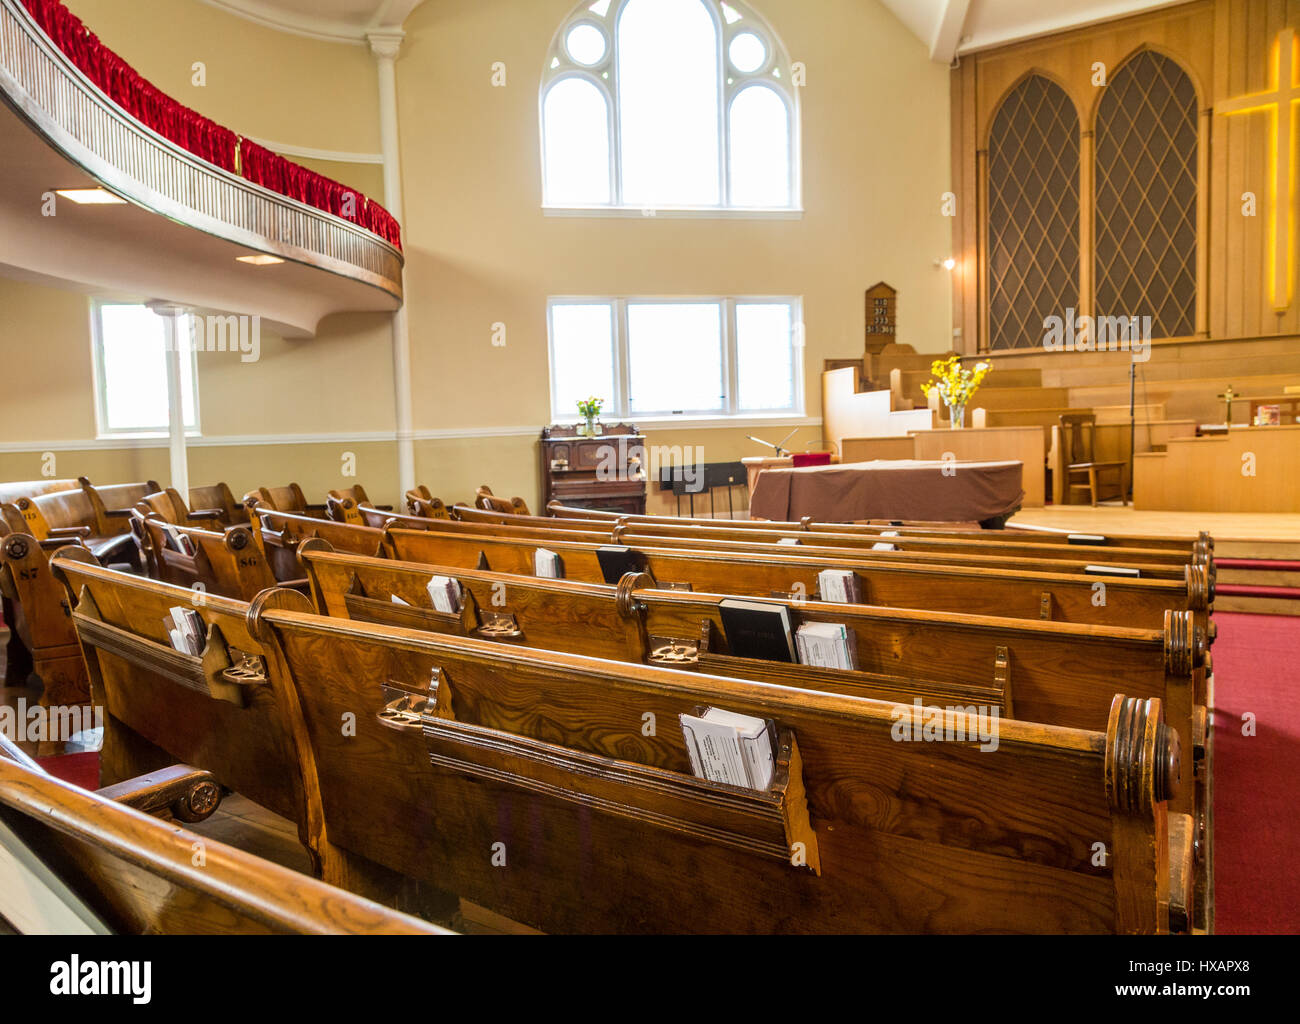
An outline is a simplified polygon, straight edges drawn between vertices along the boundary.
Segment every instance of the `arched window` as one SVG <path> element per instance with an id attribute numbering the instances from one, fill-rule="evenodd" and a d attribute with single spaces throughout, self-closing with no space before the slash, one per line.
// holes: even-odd
<path id="1" fill-rule="evenodd" d="M 552 45 L 540 95 L 544 205 L 577 208 L 790 210 L 799 207 L 798 156 L 798 105 L 789 58 L 772 30 L 743 3 L 715 0 L 587 0 L 564 22 Z"/>
<path id="2" fill-rule="evenodd" d="M 991 125 L 988 155 L 988 333 L 990 349 L 1034 348 L 1043 345 L 1045 319 L 1054 316 L 1064 319 L 1079 306 L 1080 141 L 1078 113 L 1066 92 L 1048 78 L 1035 74 L 1026 78 L 1004 99 Z"/>
<path id="3" fill-rule="evenodd" d="M 1113 74 L 1098 106 L 1096 125 L 1095 276 L 1095 305 L 1098 316 L 1151 317 L 1152 338 L 1186 337 L 1195 333 L 1197 224 L 1198 100 L 1192 80 L 1174 60 L 1152 51 L 1141 51 Z"/>

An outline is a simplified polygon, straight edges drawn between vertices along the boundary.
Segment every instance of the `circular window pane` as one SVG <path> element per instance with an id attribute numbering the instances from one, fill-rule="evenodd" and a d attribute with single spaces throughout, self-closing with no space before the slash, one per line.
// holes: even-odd
<path id="1" fill-rule="evenodd" d="M 597 26 L 585 23 L 575 26 L 566 36 L 566 48 L 571 58 L 578 63 L 588 66 L 596 65 L 604 58 L 607 48 L 605 36 Z"/>
<path id="2" fill-rule="evenodd" d="M 744 32 L 737 35 L 732 41 L 729 48 L 730 61 L 736 69 L 742 73 L 753 73 L 763 66 L 767 59 L 767 50 L 763 41 L 756 35 L 750 32 Z"/>

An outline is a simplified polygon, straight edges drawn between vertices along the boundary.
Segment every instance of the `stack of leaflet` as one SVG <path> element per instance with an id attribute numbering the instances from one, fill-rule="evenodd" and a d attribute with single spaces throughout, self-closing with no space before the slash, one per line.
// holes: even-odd
<path id="1" fill-rule="evenodd" d="M 755 790 L 766 790 L 771 782 L 775 765 L 773 727 L 770 721 L 709 707 L 701 716 L 679 715 L 688 754 L 695 777 Z"/>
<path id="2" fill-rule="evenodd" d="M 534 555 L 535 569 L 535 576 L 542 578 L 561 578 L 563 574 L 560 557 L 557 553 L 544 548 L 537 548 Z"/>
<path id="3" fill-rule="evenodd" d="M 872 550 L 877 551 L 895 551 L 899 550 L 897 546 L 891 543 L 885 542 L 879 542 L 872 545 Z M 898 531 L 882 531 L 879 536 L 884 537 L 899 537 Z"/>
<path id="4" fill-rule="evenodd" d="M 849 570 L 827 569 L 817 574 L 821 602 L 834 603 L 857 604 L 862 603 L 860 582 L 855 573 Z"/>
<path id="5" fill-rule="evenodd" d="M 858 669 L 854 631 L 841 623 L 810 622 L 798 627 L 796 638 L 800 664 L 842 669 Z"/>
<path id="6" fill-rule="evenodd" d="M 447 576 L 435 575 L 426 586 L 432 600 L 433 606 L 436 611 L 455 614 L 461 612 L 462 600 L 462 589 L 458 580 Z"/>
<path id="7" fill-rule="evenodd" d="M 175 650 L 198 657 L 202 655 L 206 640 L 206 630 L 201 616 L 193 609 L 177 606 L 169 609 L 169 616 L 162 620 L 171 644 Z"/>

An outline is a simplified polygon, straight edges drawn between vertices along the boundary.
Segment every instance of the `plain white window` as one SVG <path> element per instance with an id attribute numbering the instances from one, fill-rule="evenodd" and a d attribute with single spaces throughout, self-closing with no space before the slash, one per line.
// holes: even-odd
<path id="1" fill-rule="evenodd" d="M 101 434 L 157 434 L 169 431 L 166 335 L 165 320 L 142 305 L 95 303 L 93 307 L 93 354 L 97 419 Z M 179 353 L 182 369 L 182 405 L 187 431 L 197 431 L 197 368 L 187 323 L 183 321 L 179 331 Z"/>
<path id="2" fill-rule="evenodd" d="M 618 23 L 618 95 L 622 145 L 623 201 L 629 205 L 645 207 L 717 206 L 720 202 L 720 154 L 718 109 L 720 82 L 717 29 L 703 0 L 628 0 Z"/>
<path id="3" fill-rule="evenodd" d="M 730 124 L 731 170 L 731 198 L 736 205 L 756 207 L 775 207 L 789 205 L 791 194 L 788 117 L 785 101 L 773 90 L 756 84 L 741 91 L 732 102 Z"/>
<path id="4" fill-rule="evenodd" d="M 578 6 L 561 26 L 552 45 L 541 91 L 543 202 L 547 207 L 582 210 L 798 210 L 798 164 L 798 100 L 791 61 L 772 29 L 744 4 L 709 0 L 590 0 Z"/>
<path id="5" fill-rule="evenodd" d="M 616 393 L 614 302 L 583 304 L 552 304 L 550 311 L 550 326 L 552 365 L 552 402 L 554 408 L 569 410 L 569 416 L 576 416 L 576 403 L 597 396 L 609 402 Z"/>
<path id="6" fill-rule="evenodd" d="M 633 415 L 716 414 L 725 412 L 726 401 L 724 380 L 722 311 L 720 303 L 629 303 L 627 307 L 627 330 L 629 361 L 629 413 Z"/>
<path id="7" fill-rule="evenodd" d="M 577 401 L 593 397 L 603 399 L 606 418 L 714 418 L 741 415 L 803 414 L 802 312 L 799 298 L 739 298 L 629 298 L 551 299 L 549 309 L 552 416 L 558 422 L 578 420 Z"/>
<path id="8" fill-rule="evenodd" d="M 604 95 L 596 85 L 581 77 L 574 76 L 559 80 L 547 92 L 544 103 L 546 154 L 544 163 L 547 193 L 558 203 L 608 203 L 611 198 L 609 119 L 608 105 Z"/>

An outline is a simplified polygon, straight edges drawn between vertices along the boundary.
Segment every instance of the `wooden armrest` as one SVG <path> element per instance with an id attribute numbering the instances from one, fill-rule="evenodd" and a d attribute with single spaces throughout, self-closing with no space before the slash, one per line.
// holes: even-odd
<path id="1" fill-rule="evenodd" d="M 84 541 L 81 536 L 61 537 L 50 536 L 37 542 L 43 551 L 53 551 L 63 547 L 72 546 L 85 547 Z"/>
<path id="2" fill-rule="evenodd" d="M 328 504 L 308 504 L 304 506 L 306 511 L 328 511 Z"/>
<path id="3" fill-rule="evenodd" d="M 375 505 L 374 508 L 381 511 L 394 511 L 394 506 L 390 505 Z"/>
<path id="4" fill-rule="evenodd" d="M 70 526 L 68 527 L 51 527 L 48 532 L 49 536 L 70 537 L 78 537 L 85 538 L 90 536 L 92 532 L 91 527 L 87 526 Z"/>
<path id="5" fill-rule="evenodd" d="M 132 509 L 128 508 L 123 509 L 106 509 L 105 513 L 107 517 L 116 518 L 126 518 L 131 515 Z"/>
<path id="6" fill-rule="evenodd" d="M 1168 856 L 1169 870 L 1169 925 L 1171 932 L 1186 933 L 1191 931 L 1193 916 L 1194 890 L 1193 845 L 1194 824 L 1190 814 L 1172 812 L 1167 815 L 1169 838 Z"/>
<path id="7" fill-rule="evenodd" d="M 218 519 L 223 518 L 226 514 L 224 509 L 203 509 L 199 510 L 192 510 L 190 513 L 190 519 Z"/>
<path id="8" fill-rule="evenodd" d="M 221 799 L 221 788 L 210 772 L 179 764 L 97 790 L 97 795 L 147 813 L 169 810 L 176 818 L 186 822 L 197 822 L 209 817 L 219 806 Z"/>

